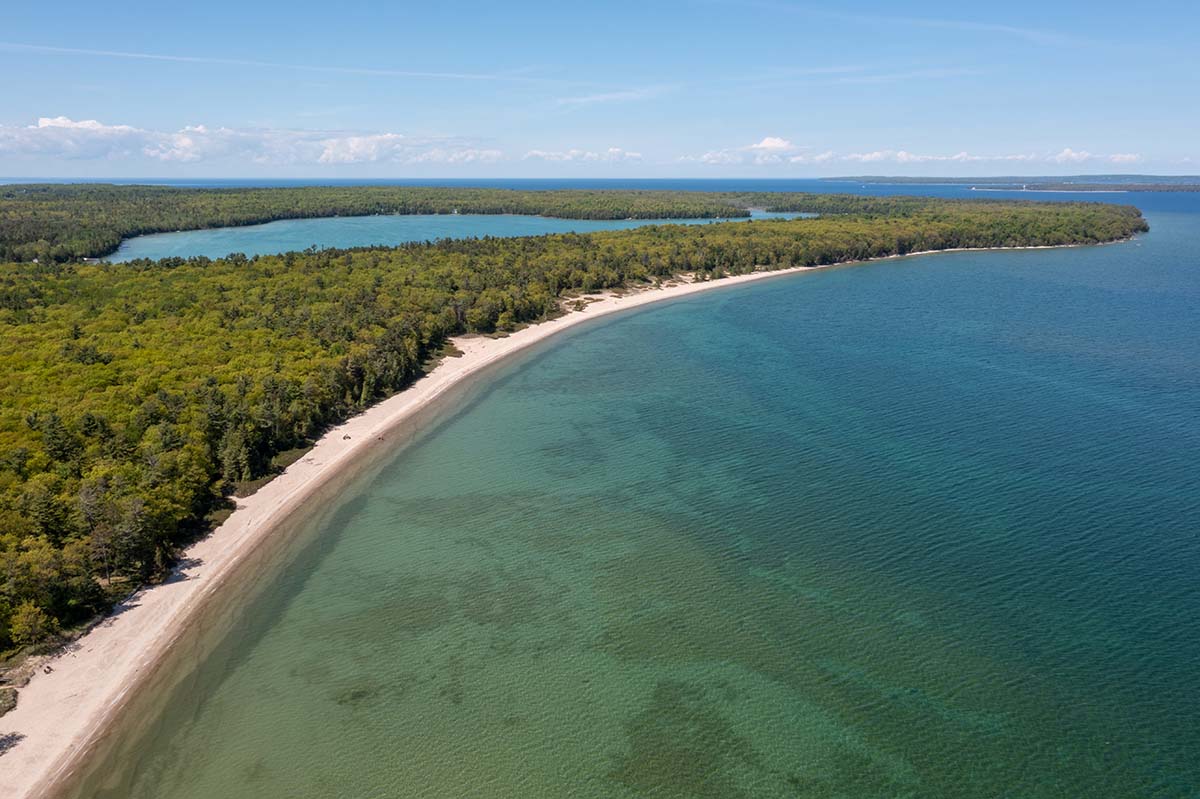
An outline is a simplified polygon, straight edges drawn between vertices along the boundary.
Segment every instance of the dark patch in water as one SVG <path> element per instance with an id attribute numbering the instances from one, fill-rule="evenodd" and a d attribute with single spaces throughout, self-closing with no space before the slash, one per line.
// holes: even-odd
<path id="1" fill-rule="evenodd" d="M 335 695 L 334 700 L 337 704 L 345 707 L 356 708 L 365 704 L 378 697 L 382 691 L 378 685 L 360 685 L 340 691 Z"/>
<path id="2" fill-rule="evenodd" d="M 818 769 L 790 772 L 784 776 L 784 783 L 794 796 L 815 799 L 846 797 L 915 797 L 911 787 L 898 784 L 881 766 L 866 755 L 849 749 L 841 748 L 831 751 L 823 757 Z"/>
<path id="3" fill-rule="evenodd" d="M 444 677 L 446 681 L 438 688 L 438 696 L 457 706 L 463 704 L 465 696 L 464 669 L 461 658 L 456 655 L 450 657 Z"/>
<path id="4" fill-rule="evenodd" d="M 658 683 L 648 706 L 626 724 L 630 749 L 608 776 L 640 794 L 658 797 L 719 797 L 734 799 L 751 795 L 737 784 L 732 774 L 741 768 L 754 768 L 759 760 L 746 738 L 736 734 L 732 726 L 706 699 L 704 689 L 682 682 L 665 680 Z"/>
<path id="5" fill-rule="evenodd" d="M 269 771 L 264 758 L 258 757 L 252 763 L 248 764 L 241 769 L 241 774 L 244 782 L 251 784 L 260 783 L 268 776 Z"/>
<path id="6" fill-rule="evenodd" d="M 461 612 L 469 621 L 482 625 L 494 625 L 503 629 L 538 620 L 545 608 L 553 604 L 553 600 L 547 599 L 539 588 L 541 581 L 533 579 L 509 578 L 482 573 L 477 573 L 466 577 L 460 598 Z"/>

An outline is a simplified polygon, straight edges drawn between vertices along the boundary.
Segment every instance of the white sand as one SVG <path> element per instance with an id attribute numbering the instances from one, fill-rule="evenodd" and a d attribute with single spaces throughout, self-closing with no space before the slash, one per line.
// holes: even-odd
<path id="1" fill-rule="evenodd" d="M 306 456 L 238 505 L 237 510 L 216 531 L 187 550 L 183 560 L 197 564 L 181 569 L 187 578 L 144 589 L 117 608 L 120 612 L 89 632 L 74 646 L 50 660 L 51 673 L 38 672 L 20 693 L 18 707 L 0 719 L 0 737 L 16 734 L 20 741 L 0 757 L 0 799 L 42 799 L 55 793 L 64 777 L 76 769 L 90 747 L 112 723 L 139 682 L 189 628 L 208 598 L 220 587 L 221 580 L 265 538 L 289 530 L 281 523 L 304 501 L 369 452 L 394 446 L 387 435 L 410 431 L 418 413 L 459 382 L 499 360 L 580 323 L 620 311 L 709 290 L 826 267 L 812 267 L 761 272 L 700 283 L 681 283 L 619 296 L 607 296 L 559 318 L 534 325 L 503 338 L 467 337 L 454 340 L 464 355 L 448 359 L 408 389 L 376 405 L 324 435 Z"/>

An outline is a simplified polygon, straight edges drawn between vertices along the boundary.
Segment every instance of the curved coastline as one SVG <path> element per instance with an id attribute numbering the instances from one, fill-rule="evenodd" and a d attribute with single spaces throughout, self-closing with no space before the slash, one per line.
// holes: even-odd
<path id="1" fill-rule="evenodd" d="M 454 340 L 464 354 L 445 360 L 414 385 L 327 432 L 305 457 L 240 504 L 234 514 L 209 536 L 188 548 L 172 580 L 139 592 L 114 610 L 113 615 L 51 661 L 51 673 L 38 673 L 21 692 L 19 706 L 0 720 L 0 736 L 17 735 L 16 744 L 0 758 L 0 798 L 71 796 L 83 779 L 121 745 L 120 726 L 133 715 L 146 725 L 154 703 L 182 680 L 177 666 L 194 665 L 236 620 L 249 586 L 288 545 L 295 529 L 320 518 L 346 487 L 420 435 L 469 386 L 507 358 L 576 325 L 620 312 L 717 288 L 848 264 L 834 264 L 758 272 L 699 283 L 682 283 L 599 299 L 581 309 L 496 339 L 472 337 Z M 870 260 L 887 260 L 930 254 L 924 251 Z M 244 592 L 233 591 L 240 580 Z"/>

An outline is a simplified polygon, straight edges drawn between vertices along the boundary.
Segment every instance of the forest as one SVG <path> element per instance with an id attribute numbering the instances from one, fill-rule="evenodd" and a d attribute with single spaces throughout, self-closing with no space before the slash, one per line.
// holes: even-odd
<path id="1" fill-rule="evenodd" d="M 0 260 L 65 260 L 106 255 L 116 249 L 123 238 L 155 232 L 255 224 L 281 219 L 384 214 L 447 214 L 452 213 L 541 215 L 584 219 L 745 217 L 749 214 L 718 195 L 678 192 L 528 191 L 492 189 L 389 186 L 211 189 L 91 184 L 60 185 L 54 184 L 0 186 Z"/>
<path id="2" fill-rule="evenodd" d="M 204 531 L 235 488 L 271 474 L 281 454 L 305 448 L 328 426 L 403 388 L 421 375 L 454 335 L 503 333 L 562 313 L 571 297 L 608 288 L 648 286 L 677 274 L 704 281 L 734 274 L 951 248 L 1083 244 L 1121 240 L 1148 228 L 1138 209 L 1126 206 L 803 195 L 693 195 L 676 202 L 662 193 L 569 192 L 553 198 L 491 191 L 429 190 L 347 192 L 283 190 L 302 212 L 437 209 L 667 215 L 724 214 L 749 206 L 821 212 L 820 218 L 651 226 L 630 230 L 506 239 L 445 240 L 386 248 L 318 250 L 254 257 L 171 259 L 113 264 L 80 262 L 78 255 L 101 251 L 132 230 L 197 225 L 186 213 L 210 224 L 288 212 L 271 194 L 241 190 L 217 199 L 167 189 L 124 195 L 119 187 L 66 187 L 9 189 L 1 202 L 8 258 L 50 247 L 53 257 L 0 264 L 0 624 L 0 654 L 43 641 L 93 618 L 141 584 L 163 578 L 182 546 Z"/>
<path id="3" fill-rule="evenodd" d="M 519 214 L 581 219 L 745 218 L 750 208 L 821 213 L 898 213 L 910 204 L 911 198 L 874 198 L 851 195 L 760 193 L 707 193 L 682 191 L 576 190 L 523 191 L 506 189 L 397 186 L 317 186 L 288 188 L 206 189 L 92 184 L 38 184 L 0 186 L 0 261 L 65 261 L 111 254 L 124 238 L 150 233 L 255 224 L 283 219 L 386 214 Z"/>

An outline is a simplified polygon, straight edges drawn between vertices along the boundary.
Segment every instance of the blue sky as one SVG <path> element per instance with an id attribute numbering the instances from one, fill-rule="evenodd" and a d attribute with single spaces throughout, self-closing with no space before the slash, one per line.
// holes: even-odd
<path id="1" fill-rule="evenodd" d="M 1184 2 L 1073 2 L 808 4 L 769 0 L 704 0 L 594 3 L 538 2 L 207 2 L 185 4 L 123 0 L 119 3 L 71 2 L 11 3 L 0 27 L 0 175 L 106 177 L 464 177 L 549 176 L 796 177 L 857 174 L 970 175 L 995 174 L 1200 173 L 1200 5 Z"/>

